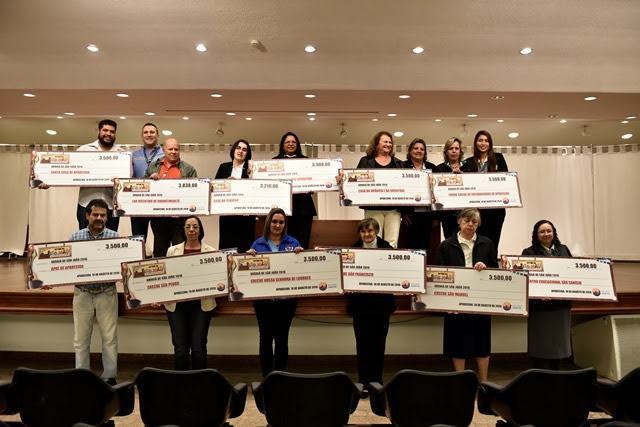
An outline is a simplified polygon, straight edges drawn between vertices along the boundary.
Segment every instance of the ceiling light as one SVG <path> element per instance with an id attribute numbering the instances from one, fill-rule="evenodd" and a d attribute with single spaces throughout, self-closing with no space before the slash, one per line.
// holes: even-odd
<path id="1" fill-rule="evenodd" d="M 226 115 L 229 116 L 234 116 L 237 114 L 234 112 L 227 112 Z"/>
<path id="2" fill-rule="evenodd" d="M 46 132 L 49 135 L 56 135 L 57 133 L 57 131 L 51 129 L 47 129 Z"/>
<path id="3" fill-rule="evenodd" d="M 127 98 L 130 96 L 126 93 L 117 93 L 116 96 L 122 98 Z"/>
<path id="4" fill-rule="evenodd" d="M 393 136 L 397 137 L 401 137 L 404 136 L 404 132 L 400 131 L 395 131 L 394 133 L 393 131 Z"/>
<path id="5" fill-rule="evenodd" d="M 308 119 L 311 121 L 315 121 L 316 119 L 316 117 L 309 117 Z"/>
<path id="6" fill-rule="evenodd" d="M 625 120 L 621 121 L 621 124 L 627 124 L 630 122 L 628 120 Z"/>
<path id="7" fill-rule="evenodd" d="M 36 97 L 36 95 L 32 93 L 23 93 L 24 98 L 25 97 L 32 98 Z"/>
<path id="8" fill-rule="evenodd" d="M 250 121 L 252 120 L 252 117 L 245 117 L 245 120 Z"/>
<path id="9" fill-rule="evenodd" d="M 183 115 L 182 120 L 188 120 L 191 119 L 187 116 L 184 116 Z"/>
<path id="10" fill-rule="evenodd" d="M 195 50 L 202 53 L 207 51 L 208 50 L 206 46 L 202 43 L 200 43 L 196 45 Z"/>
<path id="11" fill-rule="evenodd" d="M 508 137 L 512 139 L 518 138 L 519 137 L 519 133 L 517 132 L 512 132 L 508 134 Z"/>
<path id="12" fill-rule="evenodd" d="M 169 136 L 173 135 L 173 132 L 170 130 L 166 130 L 166 129 L 161 131 L 164 136 Z"/>
<path id="13" fill-rule="evenodd" d="M 426 50 L 421 46 L 417 46 L 413 48 L 412 51 L 415 54 L 420 54 L 424 52 Z"/>
<path id="14" fill-rule="evenodd" d="M 442 119 L 436 119 L 433 121 L 438 122 L 442 122 Z"/>
<path id="15" fill-rule="evenodd" d="M 343 138 L 347 136 L 347 131 L 345 129 L 345 124 L 343 123 L 341 123 L 341 132 L 340 130 L 339 135 L 342 139 Z"/>
<path id="16" fill-rule="evenodd" d="M 587 137 L 591 136 L 589 129 L 589 126 L 585 124 L 585 125 L 582 126 L 582 130 L 581 134 L 583 137 Z"/>
<path id="17" fill-rule="evenodd" d="M 500 95 L 495 95 L 490 98 L 493 100 L 503 100 L 504 98 L 504 96 Z"/>
<path id="18" fill-rule="evenodd" d="M 63 115 L 71 116 L 75 116 L 75 113 L 73 112 L 66 112 L 62 114 L 65 114 Z"/>
<path id="19" fill-rule="evenodd" d="M 633 136 L 633 134 L 629 133 L 625 134 L 624 133 L 621 137 L 622 139 L 627 140 L 632 138 Z"/>
<path id="20" fill-rule="evenodd" d="M 65 117 L 61 116 L 56 116 L 57 119 L 62 119 Z"/>
<path id="21" fill-rule="evenodd" d="M 387 116 L 390 117 L 396 117 L 397 115 L 397 113 L 388 113 Z"/>
<path id="22" fill-rule="evenodd" d="M 312 45 L 308 45 L 304 47 L 304 51 L 308 53 L 313 53 L 317 51 L 316 47 Z"/>
<path id="23" fill-rule="evenodd" d="M 530 47 L 524 47 L 518 52 L 523 55 L 528 55 L 532 53 L 533 49 Z"/>
<path id="24" fill-rule="evenodd" d="M 471 118 L 475 118 L 478 117 L 478 114 L 472 113 L 471 114 L 467 114 L 467 117 Z"/>
<path id="25" fill-rule="evenodd" d="M 504 121 L 504 119 L 497 119 L 498 124 L 499 123 L 503 123 Z"/>
<path id="26" fill-rule="evenodd" d="M 222 94 L 218 93 L 214 93 L 210 94 L 211 97 L 216 98 L 222 98 L 223 96 Z"/>
<path id="27" fill-rule="evenodd" d="M 632 120 L 638 118 L 635 116 L 628 116 L 624 119 L 628 120 Z"/>
<path id="28" fill-rule="evenodd" d="M 157 114 L 153 112 L 145 112 L 144 114 L 148 116 L 154 116 Z"/>
<path id="29" fill-rule="evenodd" d="M 90 44 L 86 46 L 86 48 L 87 50 L 93 53 L 96 53 L 100 50 L 97 45 L 94 44 Z"/>
<path id="30" fill-rule="evenodd" d="M 118 117 L 122 120 L 124 120 L 128 118 L 125 116 L 122 116 Z"/>
<path id="31" fill-rule="evenodd" d="M 376 122 L 380 120 L 377 118 L 372 118 L 371 121 Z"/>
<path id="32" fill-rule="evenodd" d="M 218 128 L 217 128 L 215 133 L 219 136 L 223 136 L 224 135 L 224 131 L 222 127 L 223 125 L 223 123 L 219 123 Z"/>
<path id="33" fill-rule="evenodd" d="M 562 119 L 558 121 L 562 124 L 568 123 L 567 122 L 567 120 L 566 119 Z"/>
<path id="34" fill-rule="evenodd" d="M 407 99 L 411 98 L 411 96 L 407 94 L 404 94 L 397 96 L 401 99 Z"/>
<path id="35" fill-rule="evenodd" d="M 305 94 L 304 97 L 310 99 L 316 98 L 316 95 L 314 94 Z"/>
<path id="36" fill-rule="evenodd" d="M 592 101 L 597 100 L 597 97 L 595 96 L 588 96 L 583 99 L 586 101 Z"/>
<path id="37" fill-rule="evenodd" d="M 556 114 L 549 114 L 547 117 L 550 119 L 554 119 L 558 118 L 558 115 Z"/>
<path id="38" fill-rule="evenodd" d="M 314 112 L 311 112 L 307 113 L 307 116 L 316 116 L 316 113 Z"/>

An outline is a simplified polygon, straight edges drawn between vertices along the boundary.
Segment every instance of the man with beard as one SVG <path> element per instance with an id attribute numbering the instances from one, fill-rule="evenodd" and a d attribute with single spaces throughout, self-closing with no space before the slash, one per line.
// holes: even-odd
<path id="1" fill-rule="evenodd" d="M 117 330 L 118 308 L 117 292 L 115 283 L 106 283 L 90 284 L 75 286 L 73 302 L 74 336 L 75 367 L 90 369 L 90 346 L 94 320 L 96 320 L 100 331 L 102 344 L 103 379 L 112 385 L 116 383 L 117 363 Z M 116 238 L 118 233 L 105 227 L 108 213 L 108 204 L 103 200 L 99 198 L 89 201 L 85 209 L 86 227 L 72 234 L 70 241 Z"/>
<path id="2" fill-rule="evenodd" d="M 107 215 L 106 228 L 117 231 L 119 223 L 119 217 L 113 217 L 113 187 L 84 187 L 79 189 L 79 194 L 77 210 L 77 218 L 79 226 L 81 230 L 88 226 L 88 222 L 86 214 L 86 208 L 89 202 L 94 199 L 103 199 L 108 206 Z M 115 143 L 116 137 L 117 123 L 112 120 L 106 119 L 99 122 L 98 127 L 98 139 L 91 143 L 80 146 L 76 151 L 125 151 Z"/>

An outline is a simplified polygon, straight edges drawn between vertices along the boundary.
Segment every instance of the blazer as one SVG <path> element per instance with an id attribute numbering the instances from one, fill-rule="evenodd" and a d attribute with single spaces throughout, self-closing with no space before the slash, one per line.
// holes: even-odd
<path id="1" fill-rule="evenodd" d="M 393 294 L 361 293 L 348 294 L 347 305 L 347 312 L 351 315 L 383 315 L 388 316 L 396 310 L 395 298 Z M 377 248 L 382 249 L 392 249 L 392 246 L 385 240 L 377 236 Z M 358 249 L 363 247 L 363 241 L 359 240 L 352 245 Z"/>
<path id="2" fill-rule="evenodd" d="M 426 161 L 424 163 L 426 169 L 430 169 L 432 172 L 436 172 L 436 165 L 430 162 Z M 413 162 L 409 159 L 406 160 L 402 162 L 403 168 L 414 168 L 414 166 Z"/>
<path id="3" fill-rule="evenodd" d="M 438 261 L 439 265 L 448 266 L 456 266 L 465 267 L 465 262 L 464 253 L 458 240 L 457 233 L 442 242 L 438 252 Z M 498 268 L 497 253 L 495 246 L 491 240 L 481 235 L 476 235 L 476 241 L 473 248 L 472 255 L 472 263 L 483 262 L 487 267 Z"/>
<path id="4" fill-rule="evenodd" d="M 465 159 L 461 168 L 465 172 L 478 172 L 478 166 L 475 158 L 472 156 L 466 159 Z M 507 172 L 508 170 L 507 164 L 504 156 L 500 153 L 494 153 L 496 157 L 496 172 Z"/>
<path id="5" fill-rule="evenodd" d="M 436 166 L 434 172 L 443 173 L 452 173 L 453 171 L 449 164 L 445 162 L 443 162 Z M 462 172 L 466 171 L 465 165 L 465 161 L 461 161 L 460 168 Z"/>
<path id="6" fill-rule="evenodd" d="M 215 298 L 211 297 L 206 297 L 200 299 L 201 305 L 201 310 L 206 312 L 208 311 L 212 311 L 216 306 Z M 167 250 L 167 256 L 170 257 L 174 256 L 183 255 L 185 247 L 185 242 L 172 246 Z M 203 242 L 201 244 L 201 252 L 209 252 L 216 251 L 215 248 Z M 176 302 L 164 304 L 165 309 L 171 312 L 174 312 L 176 308 Z"/>
<path id="7" fill-rule="evenodd" d="M 230 177 L 233 169 L 233 162 L 226 162 L 220 164 L 214 179 L 226 179 Z M 248 161 L 245 161 L 243 165 L 241 178 L 245 179 L 249 178 L 248 173 Z"/>
<path id="8" fill-rule="evenodd" d="M 360 160 L 357 166 L 358 169 L 371 169 L 380 168 L 375 160 L 375 156 L 363 156 Z M 399 158 L 393 157 L 391 163 L 394 165 L 389 167 L 398 168 L 404 168 L 403 163 Z"/>
<path id="9" fill-rule="evenodd" d="M 531 246 L 527 248 L 522 251 L 522 256 L 528 256 L 545 257 L 546 255 L 544 250 L 541 246 L 537 245 L 535 246 Z M 573 257 L 569 249 L 566 245 L 561 244 L 554 247 L 553 256 L 562 257 Z"/>
<path id="10" fill-rule="evenodd" d="M 292 195 L 292 216 L 313 216 L 317 215 L 317 213 L 313 199 L 310 193 L 299 193 Z M 288 157 L 278 155 L 273 158 L 275 159 L 287 159 Z M 295 158 L 308 158 L 308 156 L 300 155 Z"/>

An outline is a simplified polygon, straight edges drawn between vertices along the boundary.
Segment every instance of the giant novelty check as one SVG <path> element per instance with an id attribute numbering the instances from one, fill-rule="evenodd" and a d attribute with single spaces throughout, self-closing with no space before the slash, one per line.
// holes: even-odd
<path id="1" fill-rule="evenodd" d="M 342 159 L 272 159 L 274 160 L 252 161 L 252 179 L 277 179 L 292 180 L 293 184 L 293 193 L 324 192 L 338 190 L 336 179 L 342 166 Z"/>
<path id="2" fill-rule="evenodd" d="M 535 299 L 546 298 L 568 300 L 600 300 L 617 301 L 612 271 L 611 261 L 607 259 L 579 258 L 541 257 L 506 256 L 506 268 L 518 271 L 529 271 L 529 297 Z"/>
<path id="3" fill-rule="evenodd" d="M 210 213 L 216 215 L 267 215 L 271 209 L 277 207 L 283 209 L 288 216 L 292 214 L 292 185 L 290 181 L 234 179 L 211 181 L 211 190 Z"/>
<path id="4" fill-rule="evenodd" d="M 427 273 L 426 294 L 418 296 L 418 300 L 425 305 L 421 307 L 428 311 L 436 311 L 501 315 L 528 316 L 528 300 L 527 296 L 528 278 L 525 272 L 516 272 L 504 270 L 488 269 L 478 272 L 472 268 L 454 267 L 427 267 Z"/>
<path id="5" fill-rule="evenodd" d="M 50 186 L 106 187 L 113 186 L 112 178 L 127 178 L 132 176 L 132 161 L 130 152 L 118 152 L 114 151 L 102 152 L 40 152 L 32 151 L 30 186 L 35 188 L 42 184 Z"/>
<path id="6" fill-rule="evenodd" d="M 352 205 L 367 206 L 385 205 L 390 206 L 431 206 L 431 195 L 429 187 L 429 174 L 425 171 L 410 169 L 344 169 L 343 177 L 340 192 L 340 202 L 343 207 Z"/>
<path id="7" fill-rule="evenodd" d="M 342 249 L 343 288 L 345 292 L 369 292 L 403 294 L 425 293 L 425 277 L 426 255 L 424 251 L 377 249 L 351 249 Z"/>
<path id="8" fill-rule="evenodd" d="M 78 241 L 30 244 L 28 250 L 29 259 L 27 285 L 31 289 L 39 288 L 43 286 L 79 285 L 94 283 L 113 282 L 122 279 L 120 264 L 124 262 L 141 259 L 143 255 L 143 243 L 141 239 L 131 238 L 113 238 Z"/>
<path id="9" fill-rule="evenodd" d="M 116 179 L 114 183 L 114 204 L 116 216 L 176 216 L 209 215 L 209 179 L 162 179 L 158 180 L 148 179 Z"/>
<path id="10" fill-rule="evenodd" d="M 340 250 L 314 250 L 297 253 L 293 252 L 275 252 L 259 253 L 254 256 L 242 254 L 230 256 L 230 300 L 266 299 L 288 297 L 299 297 L 342 294 L 342 274 L 340 264 Z"/>
<path id="11" fill-rule="evenodd" d="M 170 257 L 157 258 L 150 260 L 122 263 L 122 273 L 124 280 L 125 295 L 129 308 L 135 308 L 145 305 L 227 295 L 228 293 L 227 257 L 225 253 L 217 251 Z"/>
<path id="12" fill-rule="evenodd" d="M 501 208 L 522 207 L 517 172 L 501 172 L 499 173 L 480 173 L 446 174 L 436 173 L 431 175 L 431 184 L 434 201 L 433 210 L 440 210 L 470 208 Z"/>

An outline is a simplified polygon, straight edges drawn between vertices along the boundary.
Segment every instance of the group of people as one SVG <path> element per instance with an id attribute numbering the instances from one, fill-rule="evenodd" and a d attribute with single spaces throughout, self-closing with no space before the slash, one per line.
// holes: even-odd
<path id="1" fill-rule="evenodd" d="M 498 248 L 505 215 L 505 209 L 464 209 L 458 212 L 433 212 L 422 208 L 409 209 L 386 206 L 372 206 L 364 209 L 364 219 L 357 225 L 360 238 L 353 246 L 364 248 L 397 248 L 402 222 L 407 229 L 406 248 L 428 249 L 432 231 L 440 222 L 445 239 L 440 245 L 437 258 L 440 265 L 469 267 L 479 270 L 498 267 Z M 507 165 L 503 155 L 494 151 L 490 132 L 480 130 L 474 138 L 473 155 L 465 159 L 461 139 L 451 138 L 444 143 L 442 164 L 436 165 L 427 160 L 427 146 L 423 139 L 415 139 L 409 144 L 405 162 L 395 157 L 393 136 L 387 132 L 377 132 L 357 166 L 364 169 L 387 168 L 409 168 L 447 173 L 470 173 L 507 172 Z M 255 240 L 256 216 L 221 216 L 218 248 L 237 248 L 238 252 L 253 255 L 260 252 L 301 251 L 309 247 L 312 221 L 317 212 L 311 194 L 293 194 L 291 216 L 286 216 L 282 209 L 274 208 L 267 215 L 262 236 Z M 93 322 L 96 317 L 102 336 L 104 379 L 115 383 L 117 360 L 117 295 L 114 283 L 75 286 L 73 303 L 76 367 L 89 368 L 89 347 Z M 382 382 L 384 355 L 391 314 L 396 310 L 394 295 L 389 294 L 350 294 L 348 298 L 348 312 L 353 317 L 359 382 Z M 206 367 L 208 331 L 215 302 L 214 297 L 165 304 L 173 344 L 175 369 L 197 369 Z M 570 356 L 570 308 L 567 302 L 532 300 L 530 304 L 529 327 L 529 353 L 537 367 L 557 368 L 560 360 Z M 463 370 L 467 359 L 476 359 L 480 380 L 487 380 L 491 342 L 491 317 L 487 315 L 449 313 L 445 315 L 443 347 L 445 356 L 450 357 L 456 370 Z M 254 301 L 260 336 L 259 351 L 262 375 L 287 368 L 289 330 L 296 310 L 296 301 L 293 297 Z M 198 216 L 189 217 L 131 218 L 132 234 L 147 237 L 149 223 L 154 234 L 153 257 L 182 255 L 217 250 L 204 242 L 205 230 Z M 158 127 L 149 122 L 142 127 L 142 147 L 132 153 L 134 178 L 168 179 L 197 177 L 197 169 L 180 159 L 180 143 L 172 137 L 160 147 Z M 72 235 L 71 240 L 82 240 L 117 237 L 118 219 L 112 215 L 112 188 L 80 188 L 77 213 L 80 230 Z M 550 221 L 543 220 L 535 223 L 532 235 L 532 246 L 523 250 L 523 255 L 544 256 L 571 256 L 568 248 L 560 243 L 555 227 Z M 222 163 L 216 171 L 215 179 L 245 179 L 250 178 L 252 151 L 248 141 L 241 139 L 231 145 L 229 162 Z M 117 124 L 110 119 L 99 122 L 97 140 L 78 149 L 82 151 L 122 151 L 116 143 Z M 288 132 L 281 137 L 277 159 L 305 158 L 296 133 Z"/>

